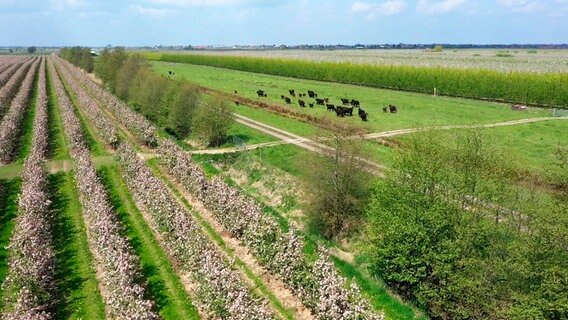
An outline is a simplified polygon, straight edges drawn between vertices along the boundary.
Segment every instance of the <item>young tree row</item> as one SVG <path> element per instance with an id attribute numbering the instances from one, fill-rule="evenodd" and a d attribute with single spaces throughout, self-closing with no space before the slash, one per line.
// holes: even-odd
<path id="1" fill-rule="evenodd" d="M 159 75 L 152 71 L 150 67 L 142 57 L 136 54 L 128 54 L 121 48 L 117 48 L 111 51 L 107 50 L 102 53 L 95 66 L 95 74 L 101 78 L 110 91 L 114 93 L 121 99 L 128 102 L 148 119 L 164 130 L 178 139 L 185 139 L 192 133 L 198 139 L 212 146 L 218 146 L 225 141 L 227 131 L 233 123 L 231 105 L 219 99 L 206 100 L 201 96 L 197 87 L 184 82 L 172 80 L 164 75 Z"/>

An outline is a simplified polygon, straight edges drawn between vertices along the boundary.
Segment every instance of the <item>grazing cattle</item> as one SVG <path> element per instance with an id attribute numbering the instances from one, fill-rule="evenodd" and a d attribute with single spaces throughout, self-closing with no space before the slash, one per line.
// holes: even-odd
<path id="1" fill-rule="evenodd" d="M 234 90 L 234 94 L 238 94 L 237 90 Z"/>
<path id="2" fill-rule="evenodd" d="M 389 109 L 390 113 L 397 113 L 397 107 L 393 105 L 389 105 Z"/>
<path id="3" fill-rule="evenodd" d="M 336 108 L 335 107 L 333 104 L 326 104 L 327 110 L 330 111 L 335 111 Z"/>
<path id="4" fill-rule="evenodd" d="M 234 101 L 237 106 L 239 105 L 239 101 L 237 100 Z"/>
<path id="5" fill-rule="evenodd" d="M 312 90 L 308 90 L 308 97 L 313 98 L 317 97 L 318 95 L 314 92 Z"/>
<path id="6" fill-rule="evenodd" d="M 256 92 L 259 97 L 265 97 L 266 95 L 266 93 L 262 90 L 257 90 Z"/>
<path id="7" fill-rule="evenodd" d="M 173 75 L 174 73 L 172 71 L 168 71 L 168 73 L 169 75 Z"/>
<path id="8" fill-rule="evenodd" d="M 324 105 L 324 99 L 322 99 L 316 98 L 316 104 L 319 105 Z"/>
<path id="9" fill-rule="evenodd" d="M 365 110 L 364 111 L 361 107 L 360 109 L 359 107 L 358 114 L 360 117 L 361 115 L 366 113 Z"/>
<path id="10" fill-rule="evenodd" d="M 312 108 L 314 107 L 314 103 L 309 103 L 309 107 Z"/>
<path id="11" fill-rule="evenodd" d="M 289 89 L 289 94 L 294 97 L 295 97 L 295 91 L 296 90 L 292 89 L 290 91 Z"/>
<path id="12" fill-rule="evenodd" d="M 364 111 L 358 115 L 360 116 L 360 117 L 362 121 L 366 122 L 367 121 L 368 113 Z"/>
<path id="13" fill-rule="evenodd" d="M 287 97 L 285 97 L 285 101 L 287 104 L 291 104 L 291 99 Z"/>
<path id="14" fill-rule="evenodd" d="M 383 107 L 382 109 L 384 113 L 388 113 L 388 107 Z"/>
<path id="15" fill-rule="evenodd" d="M 328 103 L 329 102 L 329 98 L 324 98 L 325 103 Z"/>
<path id="16" fill-rule="evenodd" d="M 338 116 L 343 117 L 346 115 L 352 116 L 353 114 L 353 107 L 347 107 L 337 106 L 335 109 L 337 117 Z"/>
<path id="17" fill-rule="evenodd" d="M 299 106 L 301 107 L 305 107 L 305 101 L 303 100 L 298 100 Z"/>
<path id="18" fill-rule="evenodd" d="M 355 107 L 360 107 L 360 102 L 357 100 L 352 99 L 350 102 L 351 105 Z"/>
<path id="19" fill-rule="evenodd" d="M 285 99 L 285 96 L 283 95 L 281 95 L 281 99 Z"/>
<path id="20" fill-rule="evenodd" d="M 341 101 L 343 105 L 347 105 L 350 104 L 350 103 L 349 99 L 341 98 Z"/>

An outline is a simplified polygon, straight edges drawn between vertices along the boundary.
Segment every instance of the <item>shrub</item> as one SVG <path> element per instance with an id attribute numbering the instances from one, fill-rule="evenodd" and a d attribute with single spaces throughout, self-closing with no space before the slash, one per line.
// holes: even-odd
<path id="1" fill-rule="evenodd" d="M 192 124 L 193 132 L 196 137 L 211 146 L 218 146 L 224 143 L 227 136 L 227 132 L 234 122 L 231 105 L 227 101 L 216 98 L 211 101 L 200 106 L 196 111 Z"/>

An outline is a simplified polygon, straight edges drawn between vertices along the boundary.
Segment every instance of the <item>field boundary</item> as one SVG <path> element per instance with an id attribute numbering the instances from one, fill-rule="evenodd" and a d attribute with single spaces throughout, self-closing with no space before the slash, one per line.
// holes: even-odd
<path id="1" fill-rule="evenodd" d="M 394 66 L 305 61 L 296 59 L 283 59 L 183 54 L 144 54 L 145 58 L 149 60 L 199 65 L 257 73 L 274 75 L 335 83 L 350 84 L 361 86 L 427 94 L 433 93 L 435 87 L 438 96 L 446 96 L 504 103 L 520 103 L 532 106 L 549 108 L 554 107 L 564 109 L 568 108 L 568 98 L 558 94 L 552 98 L 549 92 L 563 92 L 568 84 L 568 76 L 563 74 L 536 74 L 525 72 L 516 72 L 504 73 L 487 69 L 474 69 L 462 70 L 457 68 Z M 471 94 L 458 93 L 467 89 Z M 464 78 L 464 71 L 469 77 Z M 400 87 L 401 82 L 407 87 Z M 338 80 L 348 78 L 345 82 Z M 487 92 L 494 96 L 488 96 Z"/>

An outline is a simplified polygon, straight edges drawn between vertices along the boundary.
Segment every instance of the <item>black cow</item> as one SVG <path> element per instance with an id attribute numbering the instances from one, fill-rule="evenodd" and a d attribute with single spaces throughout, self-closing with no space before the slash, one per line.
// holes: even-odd
<path id="1" fill-rule="evenodd" d="M 237 106 L 239 105 L 239 101 L 237 100 L 234 101 Z"/>
<path id="2" fill-rule="evenodd" d="M 368 113 L 364 111 L 358 115 L 360 116 L 360 117 L 362 121 L 366 122 L 367 121 Z"/>
<path id="3" fill-rule="evenodd" d="M 363 114 L 365 114 L 365 110 L 364 110 L 361 108 L 359 108 L 358 113 L 359 117 L 360 116 Z"/>
<path id="4" fill-rule="evenodd" d="M 309 103 L 309 107 L 312 108 L 314 107 L 314 103 Z"/>
<path id="5" fill-rule="evenodd" d="M 389 105 L 389 109 L 390 113 L 397 113 L 397 107 L 393 105 Z"/>
<path id="6" fill-rule="evenodd" d="M 335 111 L 336 109 L 334 105 L 332 104 L 326 104 L 327 110 L 330 111 Z"/>
<path id="7" fill-rule="evenodd" d="M 285 97 L 285 101 L 287 104 L 291 104 L 291 99 L 287 97 Z"/>
<path id="8" fill-rule="evenodd" d="M 349 99 L 341 98 L 342 103 L 343 105 L 347 105 L 350 104 L 350 100 Z"/>
<path id="9" fill-rule="evenodd" d="M 324 105 L 324 99 L 322 99 L 316 98 L 316 104 L 319 105 Z"/>
<path id="10" fill-rule="evenodd" d="M 351 105 L 355 107 L 360 107 L 360 102 L 357 100 L 352 99 L 350 102 Z"/>
<path id="11" fill-rule="evenodd" d="M 265 92 L 262 90 L 257 90 L 257 92 L 256 92 L 259 97 L 265 97 L 267 96 Z"/>
<path id="12" fill-rule="evenodd" d="M 343 117 L 346 115 L 352 116 L 353 114 L 353 107 L 347 107 L 337 106 L 335 110 L 337 116 Z"/>
<path id="13" fill-rule="evenodd" d="M 305 107 L 305 101 L 303 100 L 298 100 L 299 106 L 301 107 Z"/>
<path id="14" fill-rule="evenodd" d="M 289 94 L 294 97 L 295 97 L 295 91 L 296 90 L 292 89 L 290 91 L 289 89 Z"/>
<path id="15" fill-rule="evenodd" d="M 281 99 L 285 99 L 285 96 L 283 95 L 281 95 Z"/>
<path id="16" fill-rule="evenodd" d="M 169 76 L 170 75 L 174 75 L 174 72 L 172 71 L 168 71 Z"/>
<path id="17" fill-rule="evenodd" d="M 383 107 L 382 109 L 384 113 L 388 113 L 388 107 Z"/>
<path id="18" fill-rule="evenodd" d="M 234 90 L 234 94 L 238 94 L 237 90 Z"/>
<path id="19" fill-rule="evenodd" d="M 312 98 L 317 97 L 317 95 L 314 91 L 310 90 L 307 91 L 309 97 Z"/>
<path id="20" fill-rule="evenodd" d="M 328 103 L 329 102 L 329 98 L 324 98 L 325 103 Z"/>

